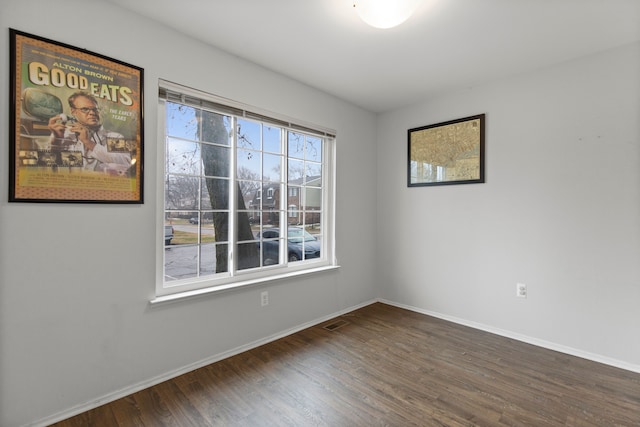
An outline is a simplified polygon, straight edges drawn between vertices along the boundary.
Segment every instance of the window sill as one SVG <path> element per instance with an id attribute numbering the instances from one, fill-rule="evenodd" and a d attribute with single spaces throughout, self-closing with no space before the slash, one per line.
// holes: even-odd
<path id="1" fill-rule="evenodd" d="M 178 301 L 221 292 L 240 288 L 252 285 L 257 285 L 284 279 L 318 273 L 338 269 L 340 265 L 329 265 L 310 269 L 306 269 L 293 272 L 289 272 L 277 275 L 235 282 L 222 285 L 175 293 L 156 297 L 149 302 L 153 305 Z"/>

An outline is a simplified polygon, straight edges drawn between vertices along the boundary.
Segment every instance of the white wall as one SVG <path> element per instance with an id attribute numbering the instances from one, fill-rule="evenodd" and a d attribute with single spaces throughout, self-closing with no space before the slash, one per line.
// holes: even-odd
<path id="1" fill-rule="evenodd" d="M 9 427 L 54 419 L 86 404 L 193 364 L 375 299 L 374 257 L 375 193 L 373 168 L 352 168 L 358 164 L 375 164 L 375 116 L 313 89 L 199 43 L 107 3 L 72 0 L 2 0 L 0 10 L 0 87 L 9 88 L 9 29 L 13 28 L 106 55 L 145 68 L 145 204 L 133 206 L 8 203 L 8 143 L 0 145 L 0 159 L 3 163 L 0 184 L 0 425 Z M 268 110 L 338 130 L 337 255 L 343 268 L 335 272 L 153 307 L 147 303 L 154 294 L 157 226 L 158 157 L 157 120 L 157 84 L 159 77 Z M 0 129 L 9 129 L 9 93 L 0 98 Z M 270 291 L 270 305 L 261 309 L 258 296 L 264 288 Z"/>
<path id="2" fill-rule="evenodd" d="M 381 115 L 378 120 L 378 274 L 382 298 L 398 304 L 606 362 L 640 372 L 640 134 L 640 45 L 635 44 L 573 61 L 516 78 L 437 97 L 419 105 Z M 486 113 L 486 184 L 408 188 L 406 183 L 407 129 L 482 113 Z M 517 282 L 528 284 L 528 299 L 515 298 Z"/>

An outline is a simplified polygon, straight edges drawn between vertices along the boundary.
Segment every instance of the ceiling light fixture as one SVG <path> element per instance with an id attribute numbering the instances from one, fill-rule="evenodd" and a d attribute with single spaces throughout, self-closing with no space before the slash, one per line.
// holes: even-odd
<path id="1" fill-rule="evenodd" d="M 406 21 L 416 9 L 421 0 L 353 0 L 353 6 L 360 18 L 366 23 L 371 26 L 382 29 L 392 28 Z"/>

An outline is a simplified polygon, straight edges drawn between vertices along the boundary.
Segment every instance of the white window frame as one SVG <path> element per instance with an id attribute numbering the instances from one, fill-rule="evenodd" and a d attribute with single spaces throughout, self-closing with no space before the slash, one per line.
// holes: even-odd
<path id="1" fill-rule="evenodd" d="M 159 91 L 168 91 L 204 101 L 209 105 L 220 105 L 222 114 L 229 114 L 229 110 L 233 110 L 238 118 L 255 119 L 266 122 L 272 121 L 286 130 L 320 136 L 328 141 L 323 148 L 323 189 L 322 257 L 317 259 L 261 267 L 257 269 L 235 271 L 233 267 L 226 273 L 165 282 L 164 277 L 165 170 L 166 116 L 165 104 L 166 100 L 159 96 L 158 105 L 158 142 L 157 207 L 156 282 L 155 297 L 150 302 L 158 303 L 176 300 L 291 277 L 339 268 L 335 255 L 335 160 L 336 144 L 335 131 L 312 125 L 214 95 L 166 81 L 159 80 Z M 234 202 L 235 173 L 232 173 L 230 199 Z M 234 233 L 230 231 L 231 239 L 229 243 L 233 257 L 235 241 Z M 230 230 L 234 230 L 234 215 L 230 214 L 229 224 Z M 284 227 L 289 213 L 287 208 L 284 212 L 285 220 Z M 281 202 L 286 207 L 286 195 Z M 232 170 L 235 170 L 235 163 L 232 159 Z M 286 249 L 285 245 L 281 245 L 282 252 Z M 236 207 L 232 206 L 232 212 L 236 212 Z"/>

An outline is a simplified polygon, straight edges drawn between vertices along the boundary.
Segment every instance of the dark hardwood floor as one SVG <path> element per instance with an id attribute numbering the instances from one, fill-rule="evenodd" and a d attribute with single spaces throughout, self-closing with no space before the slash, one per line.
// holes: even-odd
<path id="1" fill-rule="evenodd" d="M 330 321 L 184 375 L 56 424 L 61 426 L 409 426 L 640 426 L 640 374 L 634 373 L 559 353 L 380 303 L 376 303 Z M 331 331 L 325 328 L 339 321 L 349 322 Z"/>

